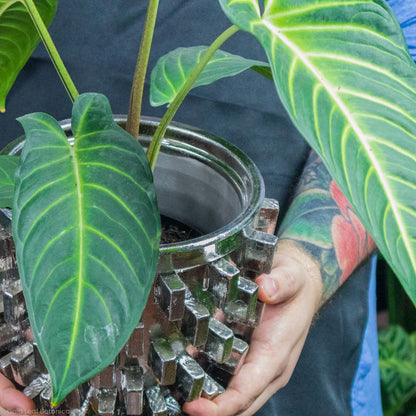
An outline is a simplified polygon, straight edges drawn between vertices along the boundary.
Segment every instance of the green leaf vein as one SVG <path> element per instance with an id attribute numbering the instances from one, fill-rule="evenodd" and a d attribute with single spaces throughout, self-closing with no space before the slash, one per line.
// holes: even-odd
<path id="1" fill-rule="evenodd" d="M 139 184 L 131 175 L 115 166 L 107 163 L 97 162 L 80 162 L 79 165 L 82 166 L 92 166 L 101 167 L 107 170 L 111 170 L 122 176 L 126 178 L 130 181 L 138 188 L 145 193 L 147 198 L 149 198 L 149 197 L 146 192 L 142 185 Z"/>
<path id="2" fill-rule="evenodd" d="M 72 226 L 67 228 L 54 237 L 54 238 L 50 239 L 43 249 L 41 253 L 39 255 L 33 269 L 32 276 L 36 275 L 37 270 L 41 263 L 48 250 L 57 242 L 69 232 L 76 228 L 76 226 Z"/>
<path id="3" fill-rule="evenodd" d="M 103 268 L 113 279 L 117 284 L 120 289 L 121 293 L 123 293 L 125 297 L 125 299 L 128 299 L 127 293 L 125 288 L 119 280 L 111 269 L 100 259 L 93 255 L 89 255 L 90 259 L 95 262 Z"/>
<path id="4" fill-rule="evenodd" d="M 321 1 L 317 3 L 306 6 L 300 7 L 293 7 L 288 10 L 283 12 L 273 13 L 269 13 L 266 8 L 265 14 L 272 19 L 279 17 L 283 17 L 292 16 L 298 14 L 305 14 L 315 10 L 326 8 L 335 8 L 339 6 L 353 6 L 359 4 L 365 4 L 369 3 L 368 0 L 362 1 L 346 1 L 340 2 L 325 2 Z"/>
<path id="5" fill-rule="evenodd" d="M 27 232 L 23 241 L 23 244 L 26 244 L 28 242 L 31 235 L 33 231 L 41 219 L 52 209 L 63 202 L 67 199 L 72 197 L 74 195 L 70 193 L 67 193 L 62 196 L 46 207 L 33 221 L 28 231 Z"/>
<path id="6" fill-rule="evenodd" d="M 387 70 L 370 62 L 359 60 L 355 58 L 348 56 L 318 52 L 310 52 L 305 55 L 312 58 L 326 59 L 332 61 L 338 61 L 350 64 L 354 66 L 365 68 L 378 73 L 385 76 L 390 79 L 396 82 L 406 89 L 416 95 L 416 90 L 409 85 L 410 84 L 405 82 L 390 71 Z M 416 102 L 416 99 L 412 98 L 412 101 Z M 388 83 L 387 86 L 391 87 Z M 362 74 L 359 75 L 362 76 Z"/>
<path id="7" fill-rule="evenodd" d="M 125 226 L 121 223 L 118 222 L 110 215 L 103 209 L 99 207 L 95 207 L 96 210 L 100 212 L 110 221 L 116 224 L 124 230 L 126 231 L 126 232 L 131 238 L 134 243 L 138 249 L 143 259 L 145 257 L 144 255 L 143 248 L 136 236 Z"/>
<path id="8" fill-rule="evenodd" d="M 270 31 L 276 39 L 280 39 L 302 62 L 315 78 L 318 82 L 322 84 L 332 99 L 337 103 L 340 110 L 344 115 L 347 121 L 355 133 L 357 138 L 361 143 L 365 151 L 373 166 L 388 200 L 395 202 L 392 190 L 383 172 L 383 168 L 378 160 L 372 152 L 367 137 L 364 133 L 346 105 L 337 93 L 335 88 L 331 85 L 315 66 L 311 63 L 303 51 L 295 44 L 279 29 L 266 20 L 262 20 L 262 24 Z M 403 237 L 403 241 L 410 259 L 413 269 L 416 269 L 416 259 L 412 247 L 411 238 L 402 217 L 398 206 L 395 204 L 391 207 L 400 232 Z M 385 41 L 393 43 L 390 39 L 386 39 L 383 35 L 374 35 L 380 37 Z M 328 27 L 323 26 L 326 31 Z M 354 195 L 350 193 L 351 199 Z M 340 25 L 343 27 L 349 25 Z"/>
<path id="9" fill-rule="evenodd" d="M 123 201 L 114 193 L 108 189 L 100 185 L 93 183 L 87 183 L 82 186 L 87 187 L 95 189 L 109 196 L 119 204 L 135 221 L 142 231 L 148 241 L 149 245 L 154 245 L 148 234 L 143 224 L 134 212 L 130 209 L 128 205 Z"/>
<path id="10" fill-rule="evenodd" d="M 49 281 L 49 280 L 53 275 L 55 272 L 57 270 L 62 266 L 74 260 L 74 256 L 70 257 L 69 257 L 58 263 L 53 267 L 43 281 L 41 285 L 38 285 L 36 292 L 34 292 L 33 296 L 34 302 L 33 300 L 33 305 L 37 305 L 40 296 L 43 296 L 43 291 Z M 33 279 L 28 289 L 32 290 L 33 284 L 34 284 Z"/>
<path id="11" fill-rule="evenodd" d="M 104 240 L 118 251 L 121 256 L 122 257 L 134 276 L 135 276 L 139 285 L 142 286 L 142 284 L 135 270 L 130 261 L 124 252 L 116 242 L 111 238 L 94 227 L 87 225 L 86 224 L 85 229 L 98 236 Z"/>
<path id="12" fill-rule="evenodd" d="M 47 312 L 45 314 L 43 322 L 40 328 L 41 332 L 45 325 L 51 311 L 52 310 L 55 303 L 60 294 L 73 283 L 77 281 L 78 277 L 79 276 L 75 276 L 68 280 L 62 285 L 59 288 L 54 294 L 48 306 Z"/>

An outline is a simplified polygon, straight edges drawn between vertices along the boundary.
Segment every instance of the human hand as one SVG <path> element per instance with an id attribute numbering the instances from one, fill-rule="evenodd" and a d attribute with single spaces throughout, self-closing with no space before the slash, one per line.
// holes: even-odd
<path id="1" fill-rule="evenodd" d="M 266 303 L 263 318 L 259 326 L 255 330 L 252 337 L 249 353 L 238 374 L 234 376 L 225 392 L 213 401 L 201 398 L 196 401 L 184 404 L 184 411 L 188 414 L 194 416 L 213 416 L 252 415 L 277 391 L 286 385 L 292 374 L 301 352 L 313 318 L 320 304 L 322 293 L 322 283 L 318 265 L 304 252 L 293 243 L 289 241 L 283 240 L 279 244 L 275 257 L 272 272 L 268 275 L 262 275 L 257 280 L 259 287 L 259 298 Z"/>
<path id="2" fill-rule="evenodd" d="M 10 381 L 4 376 L 0 373 L 0 416 L 9 416 L 24 415 L 25 413 L 32 414 L 36 408 L 34 402 L 22 393 L 16 389 L 12 382 Z"/>
<path id="3" fill-rule="evenodd" d="M 302 349 L 314 315 L 320 304 L 322 292 L 322 283 L 318 265 L 292 242 L 283 240 L 279 245 L 274 261 L 272 272 L 268 275 L 262 275 L 257 280 L 259 287 L 259 298 L 266 303 L 262 321 L 253 334 L 249 353 L 240 371 L 232 380 L 225 393 L 211 401 L 202 398 L 198 400 L 184 405 L 184 411 L 193 416 L 213 416 L 252 415 L 278 390 L 286 385 L 292 374 Z M 22 393 L 16 390 L 10 381 L 0 374 L 0 416 L 11 416 L 24 411 L 29 412 L 35 409 L 34 403 Z M 16 409 L 11 412 L 5 409 Z"/>

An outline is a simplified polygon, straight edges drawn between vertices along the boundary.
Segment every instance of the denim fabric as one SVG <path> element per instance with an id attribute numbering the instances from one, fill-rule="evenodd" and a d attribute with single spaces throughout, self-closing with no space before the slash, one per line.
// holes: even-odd
<path id="1" fill-rule="evenodd" d="M 369 311 L 366 329 L 365 330 L 361 354 L 351 394 L 351 403 L 353 416 L 383 416 L 382 412 L 380 386 L 380 378 L 378 360 L 378 345 L 376 315 L 376 256 L 372 260 L 372 267 L 368 295 Z"/>

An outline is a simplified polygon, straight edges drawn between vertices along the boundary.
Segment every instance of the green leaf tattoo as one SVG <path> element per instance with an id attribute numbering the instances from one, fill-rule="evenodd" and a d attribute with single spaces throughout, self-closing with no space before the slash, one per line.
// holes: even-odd
<path id="1" fill-rule="evenodd" d="M 79 384 L 91 377 L 111 363 L 128 338 L 141 316 L 156 272 L 160 234 L 160 221 L 151 172 L 143 150 L 139 143 L 113 121 L 111 109 L 106 98 L 98 94 L 83 94 L 74 102 L 72 128 L 75 140 L 71 147 L 65 134 L 54 118 L 42 113 L 36 113 L 20 118 L 26 132 L 26 141 L 21 156 L 22 162 L 16 174 L 16 189 L 12 224 L 20 275 L 34 335 L 52 380 L 54 405 L 58 403 Z"/>

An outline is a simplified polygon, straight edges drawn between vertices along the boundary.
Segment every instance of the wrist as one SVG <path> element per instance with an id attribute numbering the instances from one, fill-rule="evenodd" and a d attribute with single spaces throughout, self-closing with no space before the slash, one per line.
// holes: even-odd
<path id="1" fill-rule="evenodd" d="M 307 286 L 307 290 L 309 290 L 314 304 L 314 309 L 316 313 L 322 304 L 323 294 L 323 284 L 321 272 L 321 268 L 318 262 L 313 258 L 311 254 L 304 250 L 302 247 L 292 240 L 281 238 L 279 241 L 274 261 L 273 267 L 277 267 L 281 258 L 289 258 L 299 266 L 303 271 L 305 275 L 305 283 Z"/>

